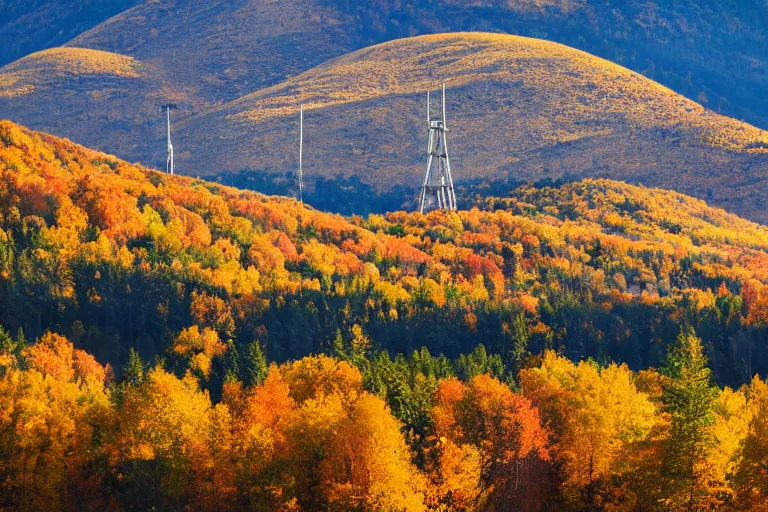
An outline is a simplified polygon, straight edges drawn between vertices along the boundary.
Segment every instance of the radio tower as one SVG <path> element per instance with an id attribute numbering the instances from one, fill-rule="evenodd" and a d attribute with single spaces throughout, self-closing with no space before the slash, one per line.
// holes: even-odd
<path id="1" fill-rule="evenodd" d="M 298 177 L 299 200 L 303 205 L 303 170 L 302 166 L 303 150 L 303 103 L 300 106 L 299 133 L 299 158 Z"/>
<path id="2" fill-rule="evenodd" d="M 452 211 L 456 211 L 456 200 L 447 149 L 446 132 L 447 132 L 445 110 L 445 83 L 443 82 L 441 92 L 441 106 L 439 119 L 433 120 L 431 116 L 430 99 L 429 91 L 427 91 L 427 117 L 428 129 L 427 162 L 419 203 L 419 211 L 423 214 L 425 209 L 436 204 L 436 208 Z"/>
<path id="3" fill-rule="evenodd" d="M 173 175 L 174 173 L 174 159 L 173 146 L 171 140 L 171 132 L 170 115 L 170 111 L 177 108 L 177 105 L 173 104 L 165 104 L 160 107 L 166 110 L 167 118 L 167 150 L 166 173 Z"/>

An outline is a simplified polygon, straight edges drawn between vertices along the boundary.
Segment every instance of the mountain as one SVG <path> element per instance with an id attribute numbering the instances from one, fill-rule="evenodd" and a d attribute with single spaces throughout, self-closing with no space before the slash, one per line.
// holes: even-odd
<path id="1" fill-rule="evenodd" d="M 194 336 L 210 331 L 242 354 L 257 339 L 275 362 L 338 349 L 366 332 L 377 348 L 407 354 L 423 346 L 452 358 L 467 354 L 480 344 L 501 358 L 508 371 L 518 371 L 528 358 L 552 347 L 575 359 L 590 357 L 625 362 L 637 369 L 662 364 L 666 346 L 678 336 L 681 322 L 695 327 L 704 341 L 719 383 L 741 383 L 768 369 L 763 342 L 768 316 L 768 229 L 682 194 L 606 180 L 587 180 L 556 187 L 521 187 L 503 197 L 480 200 L 475 208 L 458 212 L 409 213 L 348 217 L 319 212 L 288 198 L 270 197 L 188 177 L 165 175 L 5 121 L 0 122 L 0 325 L 35 339 L 49 330 L 62 334 L 102 362 L 122 369 L 133 347 L 147 360 L 164 354 L 176 362 L 172 345 L 180 332 L 193 329 L 185 343 L 210 343 Z M 205 367 L 223 379 L 228 361 L 214 357 Z"/>
<path id="2" fill-rule="evenodd" d="M 0 40 L 4 41 L 0 49 L 0 66 L 4 65 L 34 52 L 61 45 L 83 32 L 138 3 L 140 0 L 4 0 L 0 5 Z"/>
<path id="3" fill-rule="evenodd" d="M 707 199 L 755 219 L 766 220 L 761 193 L 753 187 L 768 174 L 768 132 L 716 114 L 631 71 L 585 53 L 558 44 L 515 36 L 465 33 L 414 37 L 385 43 L 335 59 L 291 79 L 182 121 L 178 128 L 178 148 L 207 148 L 180 160 L 179 168 L 192 175 L 213 175 L 240 169 L 281 176 L 296 166 L 297 119 L 299 103 L 305 104 L 305 174 L 309 177 L 355 177 L 384 194 L 395 185 L 418 187 L 425 162 L 425 90 L 437 88 L 442 78 L 447 80 L 448 140 L 455 180 L 460 183 L 520 182 L 569 177 L 606 177 L 671 188 Z M 412 193 L 395 204 L 411 208 Z"/>
<path id="4" fill-rule="evenodd" d="M 714 113 L 660 85 L 619 66 L 577 50 L 542 40 L 491 34 L 465 33 L 410 38 L 376 45 L 330 61 L 286 81 L 214 107 L 193 87 L 179 89 L 172 72 L 151 62 L 108 52 L 65 47 L 33 54 L 0 70 L 0 110 L 56 133 L 160 167 L 164 164 L 164 124 L 158 105 L 172 98 L 203 112 L 195 115 L 174 113 L 174 134 L 178 172 L 193 175 L 217 176 L 223 181 L 289 195 L 294 183 L 284 175 L 296 167 L 297 115 L 300 101 L 306 104 L 305 172 L 311 189 L 308 201 L 335 211 L 377 211 L 410 207 L 424 167 L 424 90 L 436 88 L 442 79 L 447 79 L 449 139 L 455 178 L 466 197 L 506 183 L 564 178 L 605 177 L 671 188 L 701 197 L 757 220 L 766 220 L 759 184 L 768 170 L 768 132 Z M 334 178 L 339 180 L 333 192 L 322 192 Z"/>
<path id="5" fill-rule="evenodd" d="M 317 188 L 317 206 L 346 212 L 379 211 L 410 206 L 423 164 L 422 91 L 448 78 L 452 152 L 456 177 L 466 196 L 494 191 L 495 184 L 564 177 L 607 177 L 678 189 L 764 222 L 760 184 L 766 170 L 765 134 L 748 125 L 723 118 L 611 63 L 534 40 L 479 34 L 409 38 L 348 53 L 364 46 L 404 36 L 467 28 L 537 35 L 586 49 L 658 79 L 707 106 L 761 122 L 759 84 L 765 83 L 763 9 L 754 1 L 731 6 L 716 2 L 605 3 L 599 5 L 561 1 L 508 3 L 406 1 L 365 4 L 332 0 L 207 2 L 179 1 L 138 3 L 74 38 L 64 50 L 45 50 L 0 68 L 0 116 L 150 165 L 164 166 L 165 129 L 159 105 L 171 101 L 181 105 L 172 117 L 179 128 L 176 152 L 180 173 L 221 177 L 220 181 L 290 195 L 296 163 L 294 113 L 299 96 L 316 103 L 307 105 L 308 183 Z M 123 62 L 127 57 L 140 72 L 136 77 L 77 65 L 89 51 L 88 61 Z M 416 56 L 442 44 L 441 61 Z M 548 53 L 550 49 L 567 63 L 567 75 Z M 376 59 L 405 59 L 402 65 L 382 66 Z M 347 83 L 343 66 L 352 67 L 354 81 Z M 389 72 L 398 77 L 397 85 L 381 77 Z M 462 52 L 479 60 L 476 65 L 461 59 Z M 483 58 L 500 70 L 483 70 Z M 268 104 L 280 101 L 282 114 Z M 307 85 L 321 76 L 325 84 Z M 296 94 L 300 86 L 312 94 Z"/>
<path id="6" fill-rule="evenodd" d="M 179 84 L 192 85 L 210 102 L 229 101 L 298 74 L 333 57 L 388 40 L 441 32 L 468 31 L 500 32 L 551 40 L 592 53 L 639 72 L 719 112 L 768 128 L 768 101 L 763 93 L 768 83 L 768 11 L 763 0 L 728 2 L 705 0 L 693 3 L 679 0 L 590 2 L 567 0 L 517 0 L 511 3 L 494 0 L 386 0 L 374 2 L 352 2 L 348 0 L 273 1 L 263 0 L 209 1 L 171 0 L 162 2 L 145 1 L 78 36 L 69 44 L 130 55 L 175 70 Z"/>
<path id="7" fill-rule="evenodd" d="M 143 2 L 69 41 L 68 46 L 93 48 L 128 55 L 166 69 L 179 86 L 193 88 L 197 94 L 211 104 L 231 100 L 282 80 L 292 74 L 297 74 L 331 58 L 361 47 L 351 40 L 350 27 L 354 25 L 352 17 L 333 7 L 326 7 L 322 1 L 228 1 L 192 2 L 185 0 L 173 0 L 165 2 Z"/>

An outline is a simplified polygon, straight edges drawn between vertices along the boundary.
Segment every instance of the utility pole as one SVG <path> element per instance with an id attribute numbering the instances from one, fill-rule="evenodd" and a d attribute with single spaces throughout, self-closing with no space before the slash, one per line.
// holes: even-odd
<path id="1" fill-rule="evenodd" d="M 174 104 L 165 104 L 160 107 L 166 110 L 167 120 L 167 150 L 166 173 L 173 175 L 174 173 L 174 153 L 173 146 L 171 140 L 171 134 L 170 111 L 173 109 L 179 108 Z"/>
<path id="2" fill-rule="evenodd" d="M 448 155 L 446 133 L 448 131 L 446 123 L 446 105 L 445 82 L 443 82 L 441 90 L 441 99 L 440 118 L 433 120 L 431 114 L 430 94 L 427 90 L 427 104 L 426 115 L 428 130 L 427 153 L 427 160 L 426 169 L 419 201 L 419 213 L 424 213 L 425 209 L 442 209 L 452 211 L 456 211 L 456 199 Z"/>
<path id="3" fill-rule="evenodd" d="M 303 205 L 303 168 L 302 163 L 303 157 L 303 120 L 304 116 L 303 111 L 303 104 L 300 104 L 299 134 L 299 159 L 298 176 L 298 180 L 299 200 Z"/>

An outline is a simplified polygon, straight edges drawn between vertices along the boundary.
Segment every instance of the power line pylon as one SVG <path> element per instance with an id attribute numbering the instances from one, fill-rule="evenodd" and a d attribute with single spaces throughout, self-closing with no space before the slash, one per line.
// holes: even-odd
<path id="1" fill-rule="evenodd" d="M 174 173 L 174 155 L 173 146 L 171 140 L 171 134 L 170 111 L 174 109 L 178 108 L 176 104 L 165 104 L 160 107 L 166 110 L 167 118 L 167 150 L 166 173 L 173 175 Z"/>
<path id="2" fill-rule="evenodd" d="M 300 106 L 299 133 L 299 155 L 298 178 L 298 182 L 299 200 L 303 205 L 303 168 L 302 164 L 303 156 L 303 120 L 304 116 L 303 111 L 303 103 Z"/>
<path id="3" fill-rule="evenodd" d="M 431 116 L 430 94 L 427 90 L 427 107 L 426 111 L 428 128 L 427 163 L 419 203 L 420 214 L 432 207 L 452 211 L 456 211 L 456 199 L 448 154 L 446 136 L 447 129 L 446 122 L 446 113 L 445 83 L 443 82 L 441 90 L 441 102 L 440 117 L 434 121 Z"/>

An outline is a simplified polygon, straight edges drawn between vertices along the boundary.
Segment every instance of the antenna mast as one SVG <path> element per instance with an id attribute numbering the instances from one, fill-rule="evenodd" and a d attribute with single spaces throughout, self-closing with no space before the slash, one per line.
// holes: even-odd
<path id="1" fill-rule="evenodd" d="M 446 108 L 445 81 L 441 88 L 441 100 L 440 117 L 434 121 L 431 116 L 430 94 L 427 90 L 427 123 L 428 127 L 427 160 L 426 169 L 419 201 L 419 213 L 424 213 L 425 209 L 442 209 L 452 211 L 456 211 L 456 199 L 448 155 L 446 134 L 447 130 L 446 123 Z"/>
<path id="2" fill-rule="evenodd" d="M 300 104 L 299 137 L 299 162 L 298 175 L 299 197 L 300 202 L 303 204 L 303 138 L 303 104 Z"/>
<path id="3" fill-rule="evenodd" d="M 173 104 L 165 104 L 160 107 L 166 110 L 167 124 L 167 149 L 166 172 L 172 175 L 174 174 L 174 153 L 173 146 L 171 140 L 171 132 L 170 111 L 177 108 L 177 105 Z"/>

